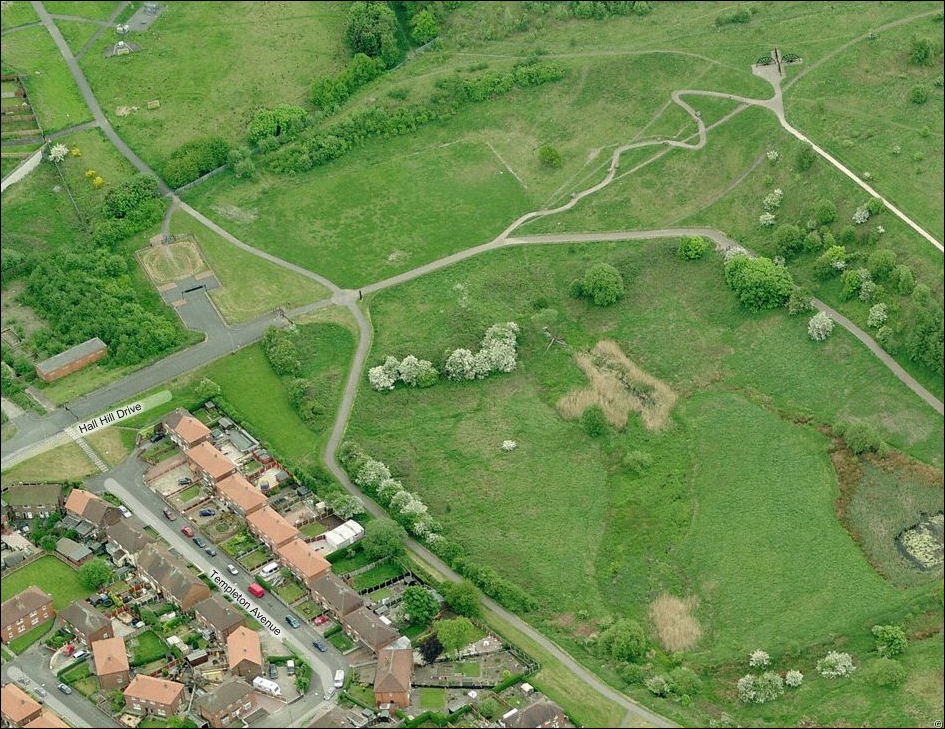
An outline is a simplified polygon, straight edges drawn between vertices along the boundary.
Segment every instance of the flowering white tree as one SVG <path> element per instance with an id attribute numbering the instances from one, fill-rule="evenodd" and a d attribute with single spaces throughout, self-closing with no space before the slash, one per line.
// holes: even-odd
<path id="1" fill-rule="evenodd" d="M 59 163 L 63 161 L 70 151 L 66 145 L 60 143 L 51 147 L 48 156 L 51 161 L 55 163 Z"/>
<path id="2" fill-rule="evenodd" d="M 834 328 L 834 321 L 826 312 L 820 311 L 811 318 L 808 323 L 808 330 L 810 338 L 815 341 L 824 341 L 831 335 Z"/>
<path id="3" fill-rule="evenodd" d="M 487 330 L 482 340 L 480 350 L 474 354 L 470 350 L 463 348 L 456 349 L 448 357 L 445 366 L 445 372 L 450 379 L 457 380 L 483 379 L 493 372 L 512 372 L 516 366 L 516 337 L 520 329 L 515 322 L 507 322 L 503 324 L 495 324 Z"/>
<path id="4" fill-rule="evenodd" d="M 326 500 L 329 506 L 338 517 L 344 519 L 348 519 L 357 514 L 364 512 L 364 505 L 361 499 L 353 495 L 343 492 L 337 492 L 330 495 Z"/>
<path id="5" fill-rule="evenodd" d="M 739 699 L 742 703 L 752 703 L 763 704 L 778 698 L 784 693 L 784 682 L 780 675 L 770 671 L 757 676 L 748 673 L 737 681 L 737 691 Z"/>
<path id="6" fill-rule="evenodd" d="M 516 449 L 517 445 L 516 441 L 512 440 L 504 440 L 501 447 L 505 451 L 512 451 Z"/>
<path id="7" fill-rule="evenodd" d="M 725 249 L 723 256 L 723 260 L 726 264 L 734 257 L 742 255 L 748 256 L 748 250 L 738 245 L 733 245 Z"/>
<path id="8" fill-rule="evenodd" d="M 802 684 L 804 676 L 799 670 L 789 670 L 786 674 L 784 680 L 785 685 L 792 688 L 798 687 Z"/>
<path id="9" fill-rule="evenodd" d="M 877 225 L 875 230 L 877 235 L 882 235 L 886 232 L 885 227 L 881 225 Z"/>
<path id="10" fill-rule="evenodd" d="M 759 224 L 763 227 L 771 227 L 775 225 L 776 219 L 775 215 L 769 212 L 764 212 L 759 217 Z"/>
<path id="11" fill-rule="evenodd" d="M 385 464 L 379 461 L 372 459 L 368 459 L 360 468 L 354 479 L 356 484 L 362 487 L 376 487 L 383 481 L 391 478 L 391 472 Z"/>
<path id="12" fill-rule="evenodd" d="M 851 655 L 844 652 L 830 651 L 824 658 L 819 660 L 816 665 L 817 670 L 820 675 L 826 678 L 835 678 L 844 677 L 850 675 L 855 669 Z"/>
<path id="13" fill-rule="evenodd" d="M 769 666 L 771 662 L 769 654 L 765 651 L 761 649 L 754 649 L 749 655 L 749 666 L 753 668 L 764 668 Z"/>
<path id="14" fill-rule="evenodd" d="M 867 322 L 868 327 L 877 328 L 885 324 L 888 318 L 888 314 L 887 305 L 884 303 L 880 303 L 872 306 L 869 311 Z"/>
<path id="15" fill-rule="evenodd" d="M 390 376 L 387 369 L 382 365 L 369 368 L 368 375 L 369 383 L 374 390 L 378 391 L 393 390 L 395 385 L 395 379 Z"/>
<path id="16" fill-rule="evenodd" d="M 867 279 L 860 285 L 859 298 L 861 301 L 868 302 L 872 300 L 877 288 L 877 284 L 871 279 Z"/>
<path id="17" fill-rule="evenodd" d="M 779 158 L 779 151 L 771 149 L 773 150 L 767 150 L 766 155 L 768 161 L 772 162 L 776 162 Z"/>
<path id="18" fill-rule="evenodd" d="M 768 212 L 774 212 L 780 208 L 784 194 L 782 188 L 776 188 L 764 197 L 762 202 L 764 210 Z"/>
<path id="19" fill-rule="evenodd" d="M 398 372 L 398 376 L 400 380 L 411 387 L 415 387 L 423 383 L 425 379 L 436 376 L 436 371 L 431 362 L 426 360 L 419 359 L 413 355 L 408 355 L 399 363 Z"/>
<path id="20" fill-rule="evenodd" d="M 469 349 L 460 348 L 453 351 L 446 360 L 445 367 L 445 371 L 448 377 L 453 380 L 464 380 L 475 379 L 475 363 L 474 356 Z"/>
<path id="21" fill-rule="evenodd" d="M 399 509 L 400 513 L 406 516 L 415 517 L 421 517 L 427 513 L 427 507 L 416 494 L 407 492 L 408 498 Z"/>
<path id="22" fill-rule="evenodd" d="M 869 220 L 870 214 L 868 207 L 862 204 L 861 206 L 857 207 L 852 217 L 852 222 L 858 225 L 865 223 Z"/>
<path id="23" fill-rule="evenodd" d="M 395 494 L 404 490 L 402 483 L 398 480 L 391 478 L 386 478 L 379 482 L 377 489 L 378 496 L 383 501 L 389 503 Z"/>
<path id="24" fill-rule="evenodd" d="M 755 689 L 754 691 L 755 676 L 751 674 L 746 674 L 737 681 L 737 691 L 739 700 L 743 703 L 754 703 L 755 699 Z"/>

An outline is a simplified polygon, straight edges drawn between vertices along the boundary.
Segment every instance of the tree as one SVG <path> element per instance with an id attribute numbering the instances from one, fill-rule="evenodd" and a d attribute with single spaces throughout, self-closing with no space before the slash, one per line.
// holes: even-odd
<path id="1" fill-rule="evenodd" d="M 554 147 L 550 145 L 544 145 L 539 148 L 538 154 L 539 162 L 546 167 L 555 168 L 559 168 L 562 163 L 562 158 L 560 152 Z"/>
<path id="2" fill-rule="evenodd" d="M 434 626 L 434 632 L 442 645 L 445 652 L 453 654 L 457 653 L 463 648 L 474 641 L 479 632 L 471 621 L 466 616 L 448 620 L 440 620 Z"/>
<path id="3" fill-rule="evenodd" d="M 837 211 L 835 203 L 829 199 L 822 199 L 817 204 L 815 208 L 814 214 L 817 221 L 821 226 L 828 225 L 834 222 L 837 217 Z"/>
<path id="4" fill-rule="evenodd" d="M 404 542 L 407 536 L 403 527 L 391 520 L 385 519 L 375 519 L 366 524 L 364 537 L 361 543 L 365 553 L 373 560 L 399 556 L 404 553 Z"/>
<path id="5" fill-rule="evenodd" d="M 760 311 L 777 308 L 786 304 L 794 289 L 793 279 L 788 271 L 782 266 L 777 265 L 770 259 L 763 257 L 753 258 L 743 255 L 735 255 L 725 265 L 725 280 L 744 306 L 751 311 Z"/>
<path id="6" fill-rule="evenodd" d="M 883 280 L 890 276 L 896 267 L 896 253 L 890 249 L 879 249 L 870 254 L 867 261 L 867 266 L 874 278 L 878 280 Z"/>
<path id="7" fill-rule="evenodd" d="M 700 259 L 705 256 L 709 248 L 708 242 L 701 236 L 688 236 L 682 239 L 678 248 L 677 253 L 682 260 L 693 260 Z"/>
<path id="8" fill-rule="evenodd" d="M 805 142 L 799 143 L 795 157 L 795 166 L 797 170 L 803 172 L 809 170 L 818 157 L 811 145 Z"/>
<path id="9" fill-rule="evenodd" d="M 220 395 L 221 393 L 221 389 L 217 383 L 210 379 L 205 377 L 200 380 L 194 388 L 197 395 L 204 401 L 209 400 Z"/>
<path id="10" fill-rule="evenodd" d="M 342 491 L 337 491 L 326 497 L 326 503 L 338 517 L 346 520 L 365 511 L 363 501 L 358 497 Z"/>
<path id="11" fill-rule="evenodd" d="M 617 269 L 610 264 L 599 263 L 590 267 L 585 274 L 582 284 L 584 295 L 592 299 L 593 303 L 598 306 L 610 306 L 623 296 L 624 290 L 624 283 L 621 275 Z"/>
<path id="12" fill-rule="evenodd" d="M 421 655 L 426 663 L 431 663 L 443 653 L 443 646 L 435 633 L 421 642 L 419 647 Z"/>
<path id="13" fill-rule="evenodd" d="M 945 351 L 945 319 L 941 305 L 929 296 L 927 287 L 921 284 L 913 290 L 913 298 L 915 305 L 914 319 L 906 339 L 906 350 L 911 359 L 921 363 L 939 374 L 943 374 L 943 351 Z"/>
<path id="14" fill-rule="evenodd" d="M 430 622 L 439 612 L 439 605 L 433 594 L 426 588 L 419 586 L 410 586 L 403 592 L 403 605 L 412 625 L 424 625 Z"/>
<path id="15" fill-rule="evenodd" d="M 489 720 L 494 720 L 500 716 L 502 712 L 502 708 L 498 702 L 493 697 L 487 697 L 479 702 L 477 706 L 479 713 Z"/>
<path id="16" fill-rule="evenodd" d="M 93 591 L 112 580 L 113 576 L 113 570 L 104 559 L 97 557 L 82 565 L 79 569 L 77 575 L 80 582 L 87 590 Z"/>
<path id="17" fill-rule="evenodd" d="M 477 617 L 480 613 L 480 599 L 478 590 L 473 583 L 467 580 L 459 582 L 443 582 L 440 586 L 440 591 L 449 607 L 460 616 L 471 617 Z"/>
<path id="18" fill-rule="evenodd" d="M 793 258 L 796 254 L 800 252 L 803 246 L 803 236 L 801 231 L 796 225 L 790 224 L 782 224 L 775 230 L 774 239 L 777 253 L 787 259 Z"/>
<path id="19" fill-rule="evenodd" d="M 890 658 L 882 657 L 869 662 L 864 672 L 866 680 L 870 683 L 874 685 L 886 688 L 896 688 L 902 685 L 905 681 L 907 677 L 907 672 L 900 662 Z"/>
<path id="20" fill-rule="evenodd" d="M 423 45 L 431 41 L 439 35 L 439 26 L 435 16 L 430 8 L 426 8 L 415 14 L 410 20 L 411 34 L 411 39 L 419 45 Z"/>
<path id="21" fill-rule="evenodd" d="M 858 422 L 850 425 L 846 428 L 843 436 L 845 442 L 852 452 L 856 454 L 861 454 L 865 452 L 878 450 L 881 442 L 879 434 L 875 427 L 868 423 Z"/>
<path id="22" fill-rule="evenodd" d="M 373 58 L 381 58 L 389 68 L 397 61 L 398 53 L 396 38 L 396 18 L 393 11 L 385 2 L 364 2 L 358 1 L 351 4 L 348 13 L 348 23 L 346 29 L 346 39 L 353 52 L 361 52 Z"/>
<path id="23" fill-rule="evenodd" d="M 905 651 L 908 644 L 905 632 L 902 626 L 898 625 L 874 625 L 871 631 L 876 643 L 877 651 L 883 658 L 891 658 L 901 654 Z"/>
<path id="24" fill-rule="evenodd" d="M 599 404 L 592 404 L 585 409 L 580 418 L 581 425 L 589 436 L 595 438 L 606 432 L 608 424 L 603 410 Z"/>
<path id="25" fill-rule="evenodd" d="M 54 551 L 57 544 L 57 540 L 55 536 L 51 535 L 44 535 L 40 540 L 40 546 L 46 551 Z"/>
<path id="26" fill-rule="evenodd" d="M 931 40 L 927 38 L 913 37 L 911 41 L 909 59 L 913 65 L 928 66 L 932 65 L 933 57 L 933 48 Z"/>
<path id="27" fill-rule="evenodd" d="M 616 660 L 628 662 L 639 662 L 645 657 L 648 645 L 645 633 L 641 625 L 635 621 L 628 619 L 621 619 L 602 632 L 597 642 L 597 646 L 601 653 Z"/>

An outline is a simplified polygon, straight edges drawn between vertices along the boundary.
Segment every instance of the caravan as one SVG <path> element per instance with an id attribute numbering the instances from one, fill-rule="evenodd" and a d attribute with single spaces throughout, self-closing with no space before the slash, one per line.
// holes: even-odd
<path id="1" fill-rule="evenodd" d="M 267 578 L 276 573 L 280 568 L 279 562 L 272 562 L 267 564 L 260 570 L 259 575 L 264 578 Z"/>

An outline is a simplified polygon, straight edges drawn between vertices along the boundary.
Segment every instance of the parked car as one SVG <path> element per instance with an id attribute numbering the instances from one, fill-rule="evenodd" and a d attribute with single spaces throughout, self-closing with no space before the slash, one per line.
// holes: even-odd
<path id="1" fill-rule="evenodd" d="M 276 665 L 270 662 L 269 667 L 269 675 L 270 679 L 274 679 L 278 677 L 278 669 Z"/>
<path id="2" fill-rule="evenodd" d="M 194 535 L 194 530 L 189 526 L 183 526 L 180 531 L 186 536 L 189 537 L 193 537 Z"/>
<path id="3" fill-rule="evenodd" d="M 132 627 L 136 629 L 139 629 L 144 627 L 145 625 L 144 621 L 140 620 L 137 620 L 132 623 Z"/>
<path id="4" fill-rule="evenodd" d="M 15 680 L 23 686 L 28 686 L 30 683 L 30 679 L 26 676 L 24 675 L 19 677 Z"/>
<path id="5" fill-rule="evenodd" d="M 161 440 L 165 437 L 165 433 L 153 433 L 149 439 L 150 442 L 155 443 Z"/>
<path id="6" fill-rule="evenodd" d="M 265 591 L 259 584 L 254 582 L 248 586 L 248 590 L 254 597 L 260 598 L 265 595 Z"/>
<path id="7" fill-rule="evenodd" d="M 226 568 L 228 572 L 232 575 L 237 575 L 239 574 L 239 570 L 232 564 L 227 564 Z"/>
<path id="8" fill-rule="evenodd" d="M 205 540 L 199 536 L 194 536 L 192 541 L 200 548 L 205 548 L 206 544 Z"/>
<path id="9" fill-rule="evenodd" d="M 213 557 L 217 556 L 217 551 L 214 547 L 210 546 L 207 546 L 204 551 L 211 557 Z"/>
<path id="10" fill-rule="evenodd" d="M 73 693 L 73 689 L 68 685 L 64 683 L 59 683 L 57 688 L 64 694 L 68 695 Z"/>
<path id="11" fill-rule="evenodd" d="M 168 520 L 172 521 L 177 518 L 177 514 L 169 508 L 164 508 L 163 511 L 164 515 Z"/>
<path id="12" fill-rule="evenodd" d="M 84 650 L 78 650 L 73 654 L 72 658 L 75 660 L 80 660 L 84 658 L 88 655 L 88 651 Z"/>
<path id="13" fill-rule="evenodd" d="M 200 516 L 205 517 L 214 516 L 216 512 L 212 509 L 206 508 L 200 510 L 199 513 Z"/>
<path id="14" fill-rule="evenodd" d="M 69 658 L 75 652 L 76 648 L 75 644 L 67 644 L 64 649 L 64 655 Z"/>
<path id="15" fill-rule="evenodd" d="M 292 628 L 296 629 L 301 626 L 301 622 L 295 616 L 290 614 L 286 616 L 286 621 Z"/>
<path id="16" fill-rule="evenodd" d="M 318 651 L 323 652 L 327 652 L 327 647 L 322 641 L 315 640 L 312 644 Z"/>
<path id="17" fill-rule="evenodd" d="M 122 505 L 118 507 L 120 512 L 124 518 L 130 518 L 132 515 L 132 513 L 126 506 Z"/>
<path id="18" fill-rule="evenodd" d="M 334 688 L 339 689 L 344 688 L 345 678 L 345 673 L 343 669 L 339 669 L 335 671 L 333 683 Z"/>
<path id="19" fill-rule="evenodd" d="M 291 676 L 295 675 L 295 665 L 294 660 L 288 660 L 286 664 L 287 670 L 287 675 Z"/>
<path id="20" fill-rule="evenodd" d="M 192 483 L 193 483 L 193 479 L 189 477 L 183 477 L 179 479 L 178 480 L 178 485 L 188 485 Z"/>
<path id="21" fill-rule="evenodd" d="M 36 687 L 35 689 L 35 693 L 40 697 L 45 697 L 47 696 L 47 692 L 44 688 L 40 687 Z"/>
<path id="22" fill-rule="evenodd" d="M 315 625 L 320 626 L 325 624 L 330 621 L 329 615 L 323 614 L 316 617 L 313 621 Z"/>
<path id="23" fill-rule="evenodd" d="M 20 527 L 20 531 L 24 534 L 28 534 L 30 531 L 30 527 L 28 524 L 24 524 Z"/>

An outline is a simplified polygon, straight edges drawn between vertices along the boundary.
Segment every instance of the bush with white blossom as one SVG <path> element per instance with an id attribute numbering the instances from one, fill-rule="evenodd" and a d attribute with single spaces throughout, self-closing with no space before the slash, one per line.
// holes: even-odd
<path id="1" fill-rule="evenodd" d="M 784 191 L 780 188 L 775 188 L 772 192 L 768 193 L 763 199 L 762 204 L 765 211 L 769 212 L 773 212 L 779 209 L 783 200 Z"/>
<path id="2" fill-rule="evenodd" d="M 723 262 L 727 264 L 734 257 L 742 255 L 748 256 L 749 252 L 744 247 L 737 245 L 733 245 L 725 249 L 723 256 Z"/>
<path id="3" fill-rule="evenodd" d="M 382 462 L 372 459 L 367 459 L 358 471 L 354 478 L 356 484 L 361 487 L 366 487 L 377 488 L 380 483 L 391 478 L 391 473 L 387 466 Z"/>
<path id="4" fill-rule="evenodd" d="M 772 162 L 776 162 L 780 156 L 778 150 L 767 150 L 766 155 L 768 161 Z"/>
<path id="5" fill-rule="evenodd" d="M 753 668 L 763 668 L 768 667 L 771 663 L 770 655 L 765 651 L 761 649 L 754 649 L 749 655 L 749 666 Z"/>
<path id="6" fill-rule="evenodd" d="M 69 148 L 65 145 L 60 143 L 51 147 L 49 152 L 48 157 L 53 163 L 61 163 L 69 153 Z"/>
<path id="7" fill-rule="evenodd" d="M 778 698 L 784 693 L 784 682 L 780 675 L 771 671 L 763 673 L 759 676 L 748 674 L 739 679 L 737 683 L 737 691 L 739 700 L 743 703 L 765 704 Z"/>
<path id="8" fill-rule="evenodd" d="M 885 324 L 888 318 L 888 311 L 886 303 L 880 303 L 872 306 L 869 311 L 867 321 L 867 326 L 871 328 L 877 328 Z"/>
<path id="9" fill-rule="evenodd" d="M 869 279 L 864 281 L 861 285 L 859 293 L 859 298 L 861 301 L 868 302 L 872 300 L 877 290 L 877 285 L 873 280 Z"/>
<path id="10" fill-rule="evenodd" d="M 760 215 L 758 220 L 759 224 L 763 227 L 772 227 L 776 222 L 776 216 L 769 212 L 765 212 Z"/>
<path id="11" fill-rule="evenodd" d="M 504 440 L 501 447 L 503 451 L 508 451 L 506 452 L 514 451 L 517 447 L 516 441 L 512 440 Z"/>
<path id="12" fill-rule="evenodd" d="M 799 687 L 803 681 L 803 674 L 797 670 L 788 670 L 784 678 L 784 682 L 786 686 L 793 688 Z"/>
<path id="13" fill-rule="evenodd" d="M 467 380 L 482 379 L 494 372 L 512 372 L 517 364 L 516 340 L 519 328 L 515 322 L 507 322 L 503 324 L 495 324 L 487 330 L 481 342 L 481 349 L 474 355 L 469 349 L 461 348 L 453 351 L 447 358 L 444 371 L 451 380 Z"/>
<path id="14" fill-rule="evenodd" d="M 864 205 L 857 207 L 852 217 L 853 224 L 861 224 L 865 223 L 869 220 L 870 214 L 869 209 Z"/>
<path id="15" fill-rule="evenodd" d="M 834 327 L 834 321 L 826 312 L 820 311 L 811 318 L 808 323 L 808 332 L 811 339 L 815 341 L 824 341 L 832 334 Z"/>
<path id="16" fill-rule="evenodd" d="M 826 678 L 833 678 L 846 677 L 856 670 L 851 655 L 845 652 L 829 651 L 826 656 L 818 661 L 816 665 L 817 670 L 820 675 Z"/>
<path id="17" fill-rule="evenodd" d="M 438 373 L 430 361 L 417 358 L 413 355 L 409 355 L 402 360 L 398 360 L 394 357 L 388 356 L 383 364 L 369 369 L 368 374 L 369 382 L 372 388 L 378 391 L 393 390 L 398 381 L 412 387 L 425 387 L 434 384 L 438 378 Z"/>

